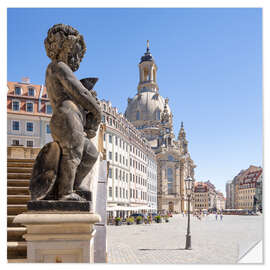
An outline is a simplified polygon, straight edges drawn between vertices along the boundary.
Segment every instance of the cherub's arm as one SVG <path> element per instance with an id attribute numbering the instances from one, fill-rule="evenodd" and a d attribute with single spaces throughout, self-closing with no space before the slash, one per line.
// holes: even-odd
<path id="1" fill-rule="evenodd" d="M 67 92 L 74 100 L 77 104 L 81 105 L 85 110 L 92 113 L 99 119 L 101 118 L 101 110 L 96 100 L 92 95 L 82 84 L 75 76 L 70 68 L 63 62 L 60 62 L 55 65 L 55 73 Z"/>

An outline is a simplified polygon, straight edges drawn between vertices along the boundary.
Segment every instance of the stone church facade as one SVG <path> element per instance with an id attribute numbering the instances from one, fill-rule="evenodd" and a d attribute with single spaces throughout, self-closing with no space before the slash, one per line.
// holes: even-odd
<path id="1" fill-rule="evenodd" d="M 164 99 L 160 94 L 157 79 L 157 66 L 149 48 L 149 42 L 147 42 L 147 49 L 145 53 L 141 58 L 139 65 L 139 83 L 137 89 L 137 93 L 132 99 L 128 98 L 128 105 L 125 114 L 125 116 L 137 129 L 141 131 L 149 142 L 156 155 L 157 161 L 157 186 L 158 190 L 157 195 L 158 200 L 157 205 L 158 211 L 162 212 L 166 211 L 177 212 L 187 212 L 187 199 L 184 180 L 190 175 L 194 180 L 194 168 L 196 167 L 188 151 L 188 143 L 183 123 L 182 122 L 177 139 L 173 132 L 173 115 L 169 106 L 169 98 Z M 192 211 L 194 202 L 192 200 L 191 211 Z"/>

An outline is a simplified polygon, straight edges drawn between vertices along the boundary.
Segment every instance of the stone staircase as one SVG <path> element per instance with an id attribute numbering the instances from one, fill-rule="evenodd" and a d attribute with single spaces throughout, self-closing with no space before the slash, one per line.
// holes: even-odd
<path id="1" fill-rule="evenodd" d="M 12 223 L 15 216 L 23 212 L 27 211 L 27 203 L 30 199 L 29 186 L 29 180 L 31 176 L 34 159 L 8 159 L 7 170 L 7 236 L 7 254 L 8 262 L 26 262 L 27 253 L 26 244 L 25 240 L 21 237 L 26 233 L 26 228 L 20 224 L 16 224 Z"/>

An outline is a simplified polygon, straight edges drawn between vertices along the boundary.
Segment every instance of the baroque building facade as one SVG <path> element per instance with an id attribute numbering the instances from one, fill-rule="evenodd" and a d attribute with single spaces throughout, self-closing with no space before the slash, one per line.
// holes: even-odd
<path id="1" fill-rule="evenodd" d="M 149 143 L 135 127 L 119 112 L 116 107 L 112 107 L 111 102 L 103 100 L 101 101 L 102 111 L 102 121 L 106 126 L 104 137 L 104 147 L 106 150 L 106 157 L 109 162 L 109 166 L 107 190 L 107 214 L 109 218 L 119 216 L 124 218 L 135 212 L 145 213 L 152 213 L 157 211 L 157 167 L 155 155 Z"/>
<path id="2" fill-rule="evenodd" d="M 194 168 L 196 167 L 188 151 L 188 143 L 183 123 L 181 123 L 181 127 L 177 139 L 173 132 L 173 115 L 169 106 L 169 98 L 164 99 L 160 94 L 157 79 L 157 66 L 149 48 L 149 44 L 147 41 L 147 49 L 145 53 L 141 58 L 139 65 L 139 83 L 137 89 L 137 93 L 132 99 L 128 97 L 128 104 L 125 112 L 125 116 L 136 128 L 142 132 L 150 144 L 156 156 L 157 162 L 157 183 L 158 211 L 162 212 L 166 211 L 177 212 L 183 212 L 187 211 L 187 196 L 185 188 L 184 180 L 189 176 L 194 179 Z M 192 211 L 194 200 L 191 206 Z"/>
<path id="3" fill-rule="evenodd" d="M 242 170 L 234 177 L 232 181 L 228 181 L 226 185 L 226 197 L 230 197 L 230 203 L 226 204 L 228 208 L 235 209 L 256 210 L 261 209 L 262 203 L 262 196 L 263 170 L 261 167 L 250 165 L 248 169 Z"/>
<path id="4" fill-rule="evenodd" d="M 30 81 L 25 79 L 23 82 L 7 82 L 7 146 L 23 146 L 27 147 L 40 148 L 45 144 L 52 140 L 49 124 L 52 112 L 52 109 L 47 96 L 46 87 L 39 85 L 31 84 Z"/>
<path id="5" fill-rule="evenodd" d="M 221 192 L 216 190 L 215 186 L 208 180 L 209 181 L 203 182 L 197 182 L 195 183 L 194 196 L 195 199 L 194 204 L 195 210 L 206 210 L 210 211 L 223 210 L 225 209 L 225 200 L 224 196 Z"/>

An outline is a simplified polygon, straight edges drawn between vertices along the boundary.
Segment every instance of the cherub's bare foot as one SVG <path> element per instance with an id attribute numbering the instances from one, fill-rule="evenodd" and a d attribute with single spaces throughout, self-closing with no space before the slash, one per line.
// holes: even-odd
<path id="1" fill-rule="evenodd" d="M 71 201 L 69 200 L 74 201 L 86 201 L 86 199 L 82 198 L 82 197 L 75 193 L 71 193 L 67 195 L 63 195 L 59 200 L 64 201 Z"/>

